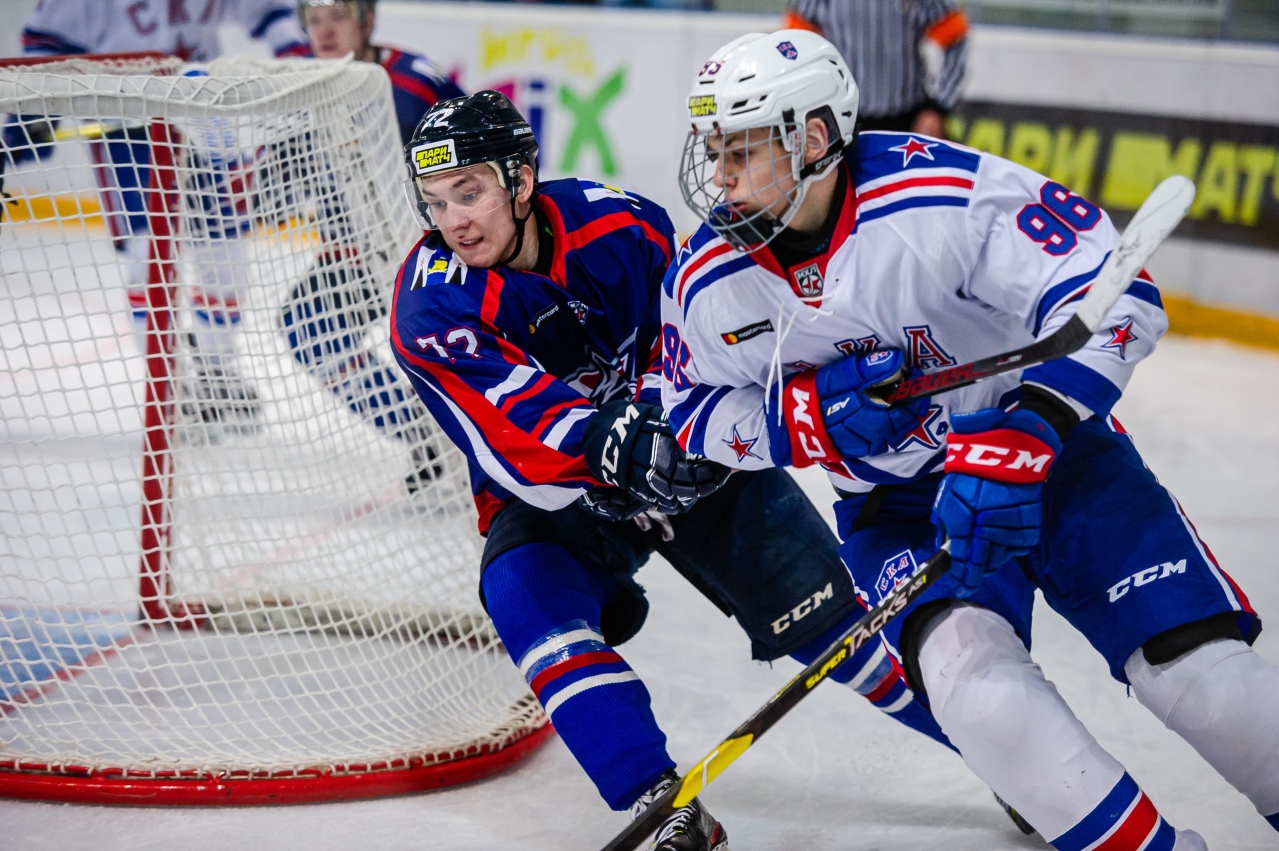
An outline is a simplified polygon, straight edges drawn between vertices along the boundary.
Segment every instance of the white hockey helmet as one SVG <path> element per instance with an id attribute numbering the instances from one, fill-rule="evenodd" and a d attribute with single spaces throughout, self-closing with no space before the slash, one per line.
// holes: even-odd
<path id="1" fill-rule="evenodd" d="M 740 37 L 716 51 L 700 70 L 686 104 L 692 128 L 684 149 L 680 173 L 681 190 L 688 206 L 739 251 L 751 251 L 765 244 L 788 225 L 801 204 L 809 185 L 832 174 L 853 142 L 859 96 L 857 86 L 836 48 L 820 35 L 804 30 L 783 30 L 769 34 L 753 33 Z M 782 196 L 769 203 L 746 204 L 742 198 L 728 199 L 717 166 L 717 152 L 707 148 L 708 138 L 723 138 L 746 130 L 748 151 L 767 141 L 767 150 L 774 150 L 773 141 L 780 142 L 789 164 L 779 156 L 773 164 L 774 184 L 782 187 Z M 827 152 L 815 162 L 805 163 L 806 145 L 805 122 L 813 117 L 825 120 L 829 141 Z M 770 187 L 755 185 L 756 194 Z"/>

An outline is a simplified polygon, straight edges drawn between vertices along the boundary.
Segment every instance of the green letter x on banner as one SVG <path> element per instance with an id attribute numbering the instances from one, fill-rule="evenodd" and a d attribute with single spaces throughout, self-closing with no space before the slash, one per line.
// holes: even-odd
<path id="1" fill-rule="evenodd" d="M 622 92 L 624 84 L 625 69 L 619 69 L 603 83 L 594 94 L 586 98 L 580 98 L 564 84 L 560 85 L 559 100 L 573 115 L 574 125 L 559 166 L 560 171 L 570 172 L 575 169 L 579 155 L 584 146 L 591 145 L 597 148 L 603 173 L 608 176 L 617 175 L 617 168 L 610 146 L 601 126 L 601 116 L 606 106 Z"/>

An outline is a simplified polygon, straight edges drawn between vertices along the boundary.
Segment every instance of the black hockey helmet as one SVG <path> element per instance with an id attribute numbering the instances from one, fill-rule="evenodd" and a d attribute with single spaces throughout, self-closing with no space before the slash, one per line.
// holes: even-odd
<path id="1" fill-rule="evenodd" d="M 493 163 L 502 184 L 514 198 L 520 188 L 520 167 L 526 163 L 532 168 L 536 185 L 538 167 L 537 160 L 538 146 L 531 127 L 520 112 L 505 95 L 493 90 L 486 90 L 471 95 L 437 102 L 422 117 L 404 150 L 410 178 L 483 163 Z"/>
<path id="2" fill-rule="evenodd" d="M 532 206 L 521 218 L 516 209 L 517 198 L 522 188 L 521 166 L 527 165 L 532 169 L 534 192 L 537 186 L 538 164 L 538 146 L 530 125 L 506 96 L 497 91 L 486 90 L 471 95 L 437 102 L 422 117 L 405 149 L 408 176 L 405 187 L 411 207 L 425 230 L 437 230 L 437 216 L 432 207 L 441 206 L 447 208 L 449 204 L 428 204 L 423 194 L 425 181 L 438 174 L 487 164 L 495 170 L 504 197 L 509 204 L 516 231 L 515 247 L 502 263 L 507 263 L 519 255 L 523 244 L 525 223 L 532 214 Z M 487 211 L 474 205 L 468 212 L 474 216 Z"/>

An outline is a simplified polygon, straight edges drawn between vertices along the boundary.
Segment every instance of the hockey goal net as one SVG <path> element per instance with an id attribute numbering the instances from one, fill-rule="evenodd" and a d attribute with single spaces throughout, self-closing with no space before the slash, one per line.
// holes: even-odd
<path id="1" fill-rule="evenodd" d="M 4 196 L 0 221 L 0 795 L 156 804 L 292 802 L 396 793 L 474 779 L 519 759 L 551 730 L 480 608 L 476 593 L 480 547 L 463 459 L 432 424 L 391 361 L 384 311 L 399 263 L 419 234 L 401 193 L 402 155 L 388 78 L 379 66 L 353 62 L 220 60 L 197 69 L 166 57 L 136 55 L 0 64 Z"/>

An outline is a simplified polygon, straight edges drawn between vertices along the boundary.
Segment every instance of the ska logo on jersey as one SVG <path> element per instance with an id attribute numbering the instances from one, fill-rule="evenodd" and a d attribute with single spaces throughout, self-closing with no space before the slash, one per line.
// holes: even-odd
<path id="1" fill-rule="evenodd" d="M 694 118 L 703 117 L 715 114 L 717 110 L 715 95 L 695 95 L 689 97 L 688 106 L 690 116 Z"/>
<path id="2" fill-rule="evenodd" d="M 789 60 L 796 60 L 798 56 L 798 51 L 791 41 L 784 41 L 777 44 L 776 48 L 783 57 Z"/>
<path id="3" fill-rule="evenodd" d="M 1126 345 L 1141 339 L 1132 331 L 1133 321 L 1131 317 L 1126 317 L 1121 324 L 1110 329 L 1111 338 L 1108 342 L 1101 344 L 1102 348 L 1115 351 L 1122 360 L 1126 360 Z"/>
<path id="4" fill-rule="evenodd" d="M 885 561 L 875 585 L 880 600 L 882 600 L 904 583 L 914 574 L 917 568 L 917 563 L 912 552 L 908 550 L 889 558 Z"/>
<path id="5" fill-rule="evenodd" d="M 589 308 L 585 303 L 577 300 L 568 300 L 568 306 L 580 324 L 585 324 L 589 313 Z"/>
<path id="6" fill-rule="evenodd" d="M 821 297 L 824 289 L 824 279 L 818 263 L 811 263 L 801 268 L 792 269 L 791 274 L 793 290 L 802 298 L 808 299 Z"/>
<path id="7" fill-rule="evenodd" d="M 909 432 L 904 440 L 894 448 L 899 452 L 916 446 L 927 449 L 940 449 L 945 435 L 949 429 L 949 423 L 941 418 L 942 410 L 942 405 L 930 405 L 928 409 L 920 419 L 916 427 Z"/>
<path id="8" fill-rule="evenodd" d="M 766 319 L 748 325 L 733 331 L 720 334 L 726 344 L 733 345 L 744 342 L 766 333 L 775 332 L 771 320 Z"/>
<path id="9" fill-rule="evenodd" d="M 749 456 L 758 460 L 763 460 L 761 456 L 753 452 L 752 448 L 758 440 L 758 436 L 747 439 L 743 439 L 739 434 L 736 424 L 733 427 L 731 440 L 723 440 L 722 442 L 735 452 L 738 462 Z"/>
<path id="10" fill-rule="evenodd" d="M 417 146 L 411 150 L 411 157 L 418 175 L 425 175 L 452 167 L 456 160 L 454 139 L 447 139 L 440 143 L 433 143 Z"/>

